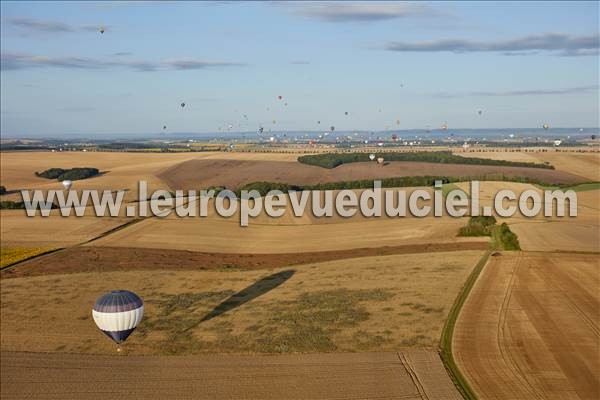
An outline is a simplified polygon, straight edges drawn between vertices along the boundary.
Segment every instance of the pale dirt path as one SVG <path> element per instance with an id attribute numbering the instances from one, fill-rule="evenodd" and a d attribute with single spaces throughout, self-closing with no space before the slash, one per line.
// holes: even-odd
<path id="1" fill-rule="evenodd" d="M 465 304 L 457 322 L 453 339 L 454 356 L 459 367 L 481 399 L 597 399 L 600 394 L 600 265 L 596 254 L 524 253 L 518 252 L 492 257 L 484 269 Z"/>
<path id="2" fill-rule="evenodd" d="M 435 375 L 434 389 L 426 379 L 421 386 L 422 396 L 397 353 L 362 353 L 283 355 L 268 356 L 214 355 L 187 357 L 90 356 L 86 355 L 5 352 L 1 354 L 1 398 L 6 399 L 26 398 L 47 399 L 98 399 L 126 397 L 130 399 L 142 398 L 197 399 L 388 399 L 458 399 L 458 394 L 450 381 L 436 352 L 432 350 L 410 350 L 408 358 L 417 376 Z"/>

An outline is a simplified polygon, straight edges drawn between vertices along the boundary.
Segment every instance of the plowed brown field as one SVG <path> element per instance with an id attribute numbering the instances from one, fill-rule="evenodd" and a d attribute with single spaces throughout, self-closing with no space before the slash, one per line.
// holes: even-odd
<path id="1" fill-rule="evenodd" d="M 574 183 L 583 182 L 588 179 L 566 172 L 546 169 L 476 165 L 443 164 L 416 162 L 390 162 L 383 165 L 372 163 L 352 163 L 329 169 L 293 162 L 242 160 L 191 160 L 173 166 L 162 171 L 158 176 L 173 189 L 201 189 L 213 186 L 224 186 L 231 190 L 246 184 L 259 181 L 278 182 L 299 185 L 308 185 L 331 182 L 409 176 L 433 175 L 458 177 L 469 176 L 479 176 L 491 174 L 503 174 L 507 176 L 535 178 L 550 183 Z"/>
<path id="2" fill-rule="evenodd" d="M 469 296 L 458 319 L 453 339 L 453 353 L 459 367 L 477 394 L 484 399 L 597 399 L 600 395 L 600 269 L 598 255 L 535 253 L 504 253 L 490 259 Z"/>

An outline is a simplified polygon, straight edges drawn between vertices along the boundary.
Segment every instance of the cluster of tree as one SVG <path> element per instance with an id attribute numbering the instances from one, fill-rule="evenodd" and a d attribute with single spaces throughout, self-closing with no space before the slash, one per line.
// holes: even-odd
<path id="1" fill-rule="evenodd" d="M 460 229 L 458 235 L 461 236 L 492 236 L 492 246 L 494 249 L 505 250 L 520 250 L 520 246 L 517 235 L 511 231 L 509 227 L 505 222 L 500 225 L 496 225 L 497 222 L 495 216 L 475 216 L 470 218 L 468 224 Z"/>
<path id="2" fill-rule="evenodd" d="M 400 187 L 429 187 L 434 186 L 436 181 L 440 181 L 444 184 L 459 182 L 478 181 L 503 181 L 536 184 L 537 185 L 552 187 L 567 187 L 569 185 L 545 182 L 535 178 L 514 176 L 506 176 L 502 174 L 485 174 L 487 175 L 459 177 L 437 176 L 414 176 L 398 177 L 378 179 L 381 183 L 381 188 Z M 286 183 L 266 182 L 253 182 L 245 185 L 239 188 L 235 191 L 238 196 L 242 190 L 257 190 L 262 196 L 272 190 L 279 190 L 285 193 L 289 191 L 320 190 L 368 189 L 373 187 L 375 179 L 368 179 L 366 180 L 343 181 L 324 183 L 312 185 L 295 185 Z"/>
<path id="3" fill-rule="evenodd" d="M 6 190 L 5 186 L 0 186 L 0 195 L 2 195 L 6 194 L 7 191 Z"/>
<path id="4" fill-rule="evenodd" d="M 495 227 L 495 228 L 492 232 L 492 240 L 496 247 L 505 250 L 520 250 L 520 246 L 518 238 L 516 234 L 510 230 L 509 226 L 505 222 L 500 225 Z"/>
<path id="5" fill-rule="evenodd" d="M 99 170 L 96 168 L 85 167 L 83 168 L 75 168 L 69 169 L 55 168 L 51 168 L 41 172 L 36 172 L 36 175 L 48 179 L 57 179 L 58 181 L 69 180 L 80 180 L 88 178 L 95 176 L 99 174 Z"/>
<path id="6" fill-rule="evenodd" d="M 239 188 L 236 192 L 237 197 L 240 198 L 242 189 L 247 191 L 256 190 L 262 195 L 260 196 L 265 196 L 269 192 L 273 190 L 278 190 L 284 193 L 288 193 L 290 191 L 300 191 L 305 190 L 298 186 L 284 183 L 264 182 L 253 182 Z"/>
<path id="7" fill-rule="evenodd" d="M 460 228 L 459 232 L 459 236 L 491 236 L 493 228 L 497 222 L 495 216 L 474 216 L 469 219 L 469 221 L 465 227 Z"/>
<path id="8" fill-rule="evenodd" d="M 441 151 L 437 152 L 401 152 L 375 153 L 376 157 L 382 157 L 387 161 L 406 161 L 435 163 L 456 164 L 479 165 L 508 166 L 553 169 L 555 168 L 551 165 L 541 163 L 519 162 L 481 158 L 462 157 L 454 154 L 448 151 Z M 331 169 L 343 164 L 358 162 L 373 162 L 367 153 L 324 153 L 322 154 L 299 156 L 298 161 L 305 164 L 319 166 L 325 168 Z"/>

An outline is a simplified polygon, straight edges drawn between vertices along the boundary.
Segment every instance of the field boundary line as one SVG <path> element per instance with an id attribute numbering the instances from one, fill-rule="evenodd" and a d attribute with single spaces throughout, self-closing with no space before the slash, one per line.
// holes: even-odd
<path id="1" fill-rule="evenodd" d="M 405 354 L 400 352 L 396 352 L 398 357 L 405 370 L 410 377 L 414 385 L 417 390 L 419 395 L 422 400 L 430 400 L 425 390 L 416 373 L 411 366 Z"/>
<path id="2" fill-rule="evenodd" d="M 53 249 L 19 260 L 0 268 L 0 271 L 6 271 L 12 268 L 16 267 L 22 263 L 35 259 L 47 256 L 51 254 L 57 253 L 71 248 L 82 246 L 89 243 L 102 238 L 127 227 L 145 219 L 143 218 L 138 218 L 127 222 L 109 230 L 101 233 L 101 234 L 84 242 L 78 243 L 72 246 L 57 248 Z"/>
<path id="3" fill-rule="evenodd" d="M 124 223 L 99 234 L 99 235 L 88 240 L 78 244 L 72 247 L 81 246 L 82 246 L 103 238 L 121 230 L 140 222 L 146 219 L 147 218 L 135 218 L 134 220 L 128 221 Z"/>
<path id="4" fill-rule="evenodd" d="M 41 257 L 54 253 L 64 250 L 66 249 L 64 248 L 54 248 L 41 253 L 30 256 L 20 260 L 18 260 L 5 266 L 1 268 L 0 267 L 0 271 L 4 271 L 16 266 L 21 263 L 31 260 L 35 258 Z"/>
<path id="5" fill-rule="evenodd" d="M 463 397 L 468 400 L 476 400 L 477 396 L 458 367 L 454 359 L 452 351 L 452 342 L 454 330 L 460 312 L 470 292 L 484 267 L 487 263 L 490 256 L 491 252 L 487 251 L 478 262 L 473 269 L 455 300 L 442 330 L 440 341 L 440 349 L 439 353 L 443 363 L 450 376 L 451 379 Z"/>

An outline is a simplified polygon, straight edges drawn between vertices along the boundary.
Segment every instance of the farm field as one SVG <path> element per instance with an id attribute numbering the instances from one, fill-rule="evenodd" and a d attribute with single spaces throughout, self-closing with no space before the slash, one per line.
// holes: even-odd
<path id="1" fill-rule="evenodd" d="M 555 167 L 557 171 L 562 171 L 577 175 L 595 181 L 600 181 L 600 152 L 594 152 L 582 153 L 562 151 L 559 152 L 552 150 L 544 152 L 512 152 L 506 151 L 488 152 L 458 152 L 455 154 L 465 157 L 487 158 L 491 159 L 500 160 L 530 162 L 548 162 Z"/>
<path id="2" fill-rule="evenodd" d="M 110 230 L 133 220 L 132 218 L 120 217 L 114 217 L 98 218 L 92 215 L 91 210 L 83 217 L 60 217 L 58 210 L 53 210 L 50 217 L 27 217 L 24 210 L 1 210 L 0 215 L 2 222 L 0 229 L 0 234 L 2 238 L 2 247 L 51 247 L 58 248 L 71 246 L 88 241 Z"/>
<path id="3" fill-rule="evenodd" d="M 240 228 L 238 214 L 226 219 L 216 215 L 211 201 L 208 217 L 125 218 L 95 218 L 89 209 L 82 218 L 62 218 L 56 209 L 49 218 L 26 218 L 23 210 L 3 210 L 0 214 L 3 252 L 26 247 L 65 248 L 21 263 L 0 273 L 1 305 L 2 396 L 46 394 L 48 398 L 68 398 L 83 393 L 103 393 L 100 382 L 110 375 L 90 377 L 90 365 L 120 366 L 136 376 L 135 368 L 144 369 L 136 385 L 145 383 L 156 393 L 179 389 L 170 376 L 158 381 L 162 363 L 170 363 L 172 370 L 203 377 L 214 398 L 233 398 L 243 390 L 262 398 L 281 398 L 284 388 L 267 384 L 273 380 L 301 388 L 297 397 L 308 398 L 336 387 L 340 398 L 362 393 L 365 397 L 460 398 L 437 354 L 441 331 L 449 311 L 472 268 L 488 248 L 489 237 L 456 237 L 459 228 L 465 225 L 468 217 L 389 218 L 293 216 L 290 206 L 282 219 L 261 215 Z M 556 386 L 559 396 L 586 399 L 595 394 L 599 363 L 590 356 L 598 349 L 598 274 L 600 189 L 578 192 L 578 218 L 512 216 L 504 220 L 519 237 L 523 253 L 505 252 L 489 260 L 460 314 L 454 337 L 454 358 L 480 398 L 544 398 Z M 196 190 L 212 183 L 236 187 L 249 181 L 276 180 L 296 176 L 309 182 L 351 180 L 388 170 L 394 176 L 422 172 L 415 163 L 391 163 L 383 167 L 368 163 L 346 164 L 331 171 L 298 163 L 294 154 L 212 153 L 180 154 L 44 153 L 60 162 L 32 158 L 12 170 L 14 182 L 28 188 L 56 188 L 57 182 L 29 176 L 48 167 L 92 166 L 108 173 L 76 183 L 77 188 L 128 189 L 126 200 L 134 200 L 138 179 L 149 179 L 151 190 L 193 181 Z M 145 300 L 145 319 L 125 345 L 125 357 L 113 357 L 116 347 L 94 326 L 89 309 L 98 295 L 116 287 L 133 290 Z M 492 197 L 498 190 L 511 189 L 517 193 L 537 186 L 507 182 L 480 182 L 482 205 L 492 204 Z M 573 168 L 556 171 L 531 169 L 575 183 L 587 180 Z M 504 313 L 506 322 L 502 339 L 488 329 Z M 458 166 L 457 174 L 475 174 L 471 165 L 433 165 L 448 170 Z M 21 379 L 39 374 L 44 378 L 32 381 L 25 394 Z M 506 309 L 501 307 L 511 281 L 512 293 Z M 76 376 L 66 377 L 62 368 L 77 368 Z M 511 354 L 507 365 L 493 357 Z M 569 334 L 578 338 L 577 346 L 570 348 Z M 561 323 L 553 336 L 547 324 Z M 469 193 L 468 182 L 453 185 Z M 7 161 L 2 154 L 3 183 Z M 189 168 L 203 166 L 195 176 Z M 19 168 L 31 169 L 19 177 Z M 94 155 L 99 162 L 86 163 Z M 304 169 L 318 169 L 320 175 Z M 90 381 L 85 387 L 76 382 Z"/>
<path id="4" fill-rule="evenodd" d="M 600 326 L 598 316 L 600 312 L 600 267 L 597 254 L 530 253 L 505 253 L 496 257 L 491 257 L 468 298 L 458 319 L 453 339 L 453 353 L 459 367 L 476 393 L 481 398 L 508 399 L 597 399 L 600 393 Z"/>
<path id="5" fill-rule="evenodd" d="M 600 190 L 594 190 L 577 192 L 578 210 L 577 217 L 559 217 L 555 216 L 549 217 L 538 215 L 532 218 L 523 216 L 518 211 L 514 216 L 507 218 L 498 217 L 500 222 L 506 222 L 517 235 L 522 249 L 528 251 L 571 251 L 600 252 Z M 498 191 L 507 189 L 512 190 L 518 197 L 524 190 L 535 190 L 543 197 L 543 191 L 533 185 L 507 182 L 480 182 L 480 204 L 492 205 L 494 196 Z M 470 194 L 470 183 L 462 182 L 455 184 L 466 192 Z M 564 211 L 568 215 L 568 204 Z M 517 205 L 516 201 L 509 205 Z"/>
<path id="6" fill-rule="evenodd" d="M 139 270 L 77 273 L 14 278 L 3 275 L 1 298 L 1 350 L 114 354 L 115 346 L 98 331 L 91 320 L 90 307 L 100 294 L 115 287 L 126 287 L 142 296 L 145 302 L 145 321 L 127 341 L 127 354 L 188 354 L 212 352 L 253 353 L 387 351 L 408 347 L 436 348 L 447 313 L 465 279 L 484 252 L 479 250 L 418 254 L 373 256 L 269 269 L 243 270 L 220 267 L 207 270 L 147 270 L 142 274 Z"/>
<path id="7" fill-rule="evenodd" d="M 330 169 L 303 164 L 298 162 L 222 160 L 217 162 L 206 160 L 190 160 L 162 171 L 158 176 L 173 189 L 196 189 L 214 186 L 224 186 L 229 189 L 234 189 L 249 183 L 262 181 L 304 185 L 353 180 L 431 175 L 461 177 L 466 176 L 477 176 L 489 174 L 503 174 L 507 176 L 534 178 L 553 183 L 579 183 L 587 180 L 567 172 L 535 168 L 477 165 L 443 164 L 419 162 L 392 161 L 382 165 L 375 163 L 354 163 L 346 164 Z"/>
<path id="8" fill-rule="evenodd" d="M 323 354 L 281 355 L 277 356 L 211 355 L 188 357 L 163 357 L 137 356 L 119 357 L 70 354 L 3 353 L 0 361 L 2 385 L 0 389 L 2 397 L 32 397 L 51 399 L 104 399 L 118 393 L 128 393 L 128 398 L 200 398 L 223 399 L 242 398 L 265 399 L 298 399 L 317 398 L 354 399 L 358 398 L 381 399 L 399 398 L 408 400 L 437 399 L 460 400 L 461 396 L 450 381 L 435 350 L 419 350 L 383 353 Z M 129 379 L 113 379 L 115 371 Z"/>

